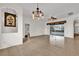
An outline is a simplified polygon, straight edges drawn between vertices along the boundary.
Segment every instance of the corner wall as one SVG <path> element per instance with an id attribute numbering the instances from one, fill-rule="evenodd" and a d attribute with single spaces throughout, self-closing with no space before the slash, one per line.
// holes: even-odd
<path id="1" fill-rule="evenodd" d="M 79 22 L 79 20 L 76 19 L 79 19 L 79 14 L 76 14 L 66 18 L 64 19 L 67 20 L 67 23 L 65 24 L 65 37 L 74 38 L 74 33 L 75 33 L 75 30 L 77 30 L 77 28 L 75 28 L 75 25 L 74 22 L 76 20 L 76 22 L 78 21 Z M 77 33 L 79 33 L 78 31 L 76 31 Z M 79 26 L 79 24 L 77 24 Z M 74 30 L 74 29 L 76 29 Z"/>
<path id="2" fill-rule="evenodd" d="M 33 36 L 45 35 L 44 34 L 44 29 L 45 25 L 44 27 L 44 21 L 40 19 L 41 20 L 35 21 L 33 21 L 32 17 L 30 18 L 26 17 L 22 17 L 24 18 L 24 27 L 25 25 L 26 24 L 30 24 L 30 28 L 29 29 L 31 38 Z M 24 28 L 23 27 L 23 29 L 24 29 Z M 24 31 L 25 33 L 25 30 Z"/>

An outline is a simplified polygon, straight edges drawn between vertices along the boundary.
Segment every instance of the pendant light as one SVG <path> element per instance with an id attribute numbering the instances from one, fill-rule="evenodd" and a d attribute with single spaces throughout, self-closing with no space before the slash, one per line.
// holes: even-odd
<path id="1" fill-rule="evenodd" d="M 38 4 L 37 2 L 37 6 L 36 11 L 34 11 L 32 12 L 32 16 L 33 20 L 37 20 L 41 19 L 44 15 L 44 13 L 39 9 Z"/>

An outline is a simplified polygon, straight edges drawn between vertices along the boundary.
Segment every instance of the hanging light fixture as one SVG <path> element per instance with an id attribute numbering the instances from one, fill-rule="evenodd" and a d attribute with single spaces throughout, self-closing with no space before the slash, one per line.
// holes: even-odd
<path id="1" fill-rule="evenodd" d="M 38 20 L 44 16 L 44 13 L 39 9 L 38 4 L 37 2 L 37 6 L 36 11 L 33 11 L 32 13 L 32 17 L 34 20 Z"/>

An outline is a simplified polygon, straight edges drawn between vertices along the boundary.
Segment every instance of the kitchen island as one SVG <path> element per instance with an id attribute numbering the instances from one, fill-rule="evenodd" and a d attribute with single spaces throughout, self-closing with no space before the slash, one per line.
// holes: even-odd
<path id="1" fill-rule="evenodd" d="M 56 22 L 51 22 L 46 24 L 49 25 L 50 25 L 50 36 L 49 40 L 51 44 L 57 47 L 64 47 L 64 23 L 66 23 L 66 21 L 58 21 Z"/>

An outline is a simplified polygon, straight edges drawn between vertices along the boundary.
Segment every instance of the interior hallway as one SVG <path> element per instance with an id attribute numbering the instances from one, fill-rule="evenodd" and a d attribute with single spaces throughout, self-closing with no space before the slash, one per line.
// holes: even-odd
<path id="1" fill-rule="evenodd" d="M 22 56 L 20 55 L 25 56 L 52 56 L 55 55 L 55 56 L 59 55 L 57 56 L 62 55 L 60 56 L 66 55 L 64 56 L 69 55 L 67 56 L 74 55 L 78 55 L 79 57 L 79 37 L 78 36 L 74 38 L 76 39 L 65 39 L 65 42 L 64 47 L 58 47 L 51 44 L 50 44 L 49 40 L 49 36 L 43 36 L 45 35 L 36 37 L 29 38 L 32 40 L 27 41 L 22 45 L 12 47 L 0 50 L 0 55 L 6 56 L 10 55 L 8 56 Z"/>

